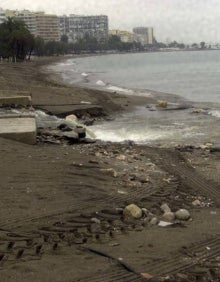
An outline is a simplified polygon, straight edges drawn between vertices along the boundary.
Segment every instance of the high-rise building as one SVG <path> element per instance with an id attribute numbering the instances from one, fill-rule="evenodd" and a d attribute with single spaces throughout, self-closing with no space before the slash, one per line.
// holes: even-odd
<path id="1" fill-rule="evenodd" d="M 59 41 L 60 39 L 60 27 L 59 20 L 58 16 L 45 14 L 44 12 L 32 12 L 28 10 L 24 10 L 20 11 L 16 10 L 7 10 L 6 12 L 6 16 L 9 17 L 13 17 L 20 20 L 24 21 L 29 31 L 35 36 L 39 36 L 45 40 L 46 41 Z"/>
<path id="2" fill-rule="evenodd" d="M 60 31 L 61 35 L 65 35 L 69 34 L 70 22 L 69 24 L 70 18 L 68 16 L 64 15 L 59 17 L 60 25 Z"/>
<path id="3" fill-rule="evenodd" d="M 153 28 L 151 27 L 135 27 L 137 28 L 133 28 L 133 32 L 135 33 L 136 39 L 139 42 L 144 46 L 147 45 L 152 45 L 154 41 Z"/>
<path id="4" fill-rule="evenodd" d="M 41 37 L 42 38 L 46 41 L 59 41 L 60 39 L 60 29 L 59 18 L 55 15 L 44 14 L 43 12 L 38 12 L 40 13 L 35 13 L 36 17 L 36 35 Z"/>
<path id="5" fill-rule="evenodd" d="M 136 40 L 135 39 L 134 33 L 122 30 L 110 30 L 109 33 L 110 35 L 114 35 L 118 36 L 121 40 L 122 42 L 127 43 L 132 43 Z"/>
<path id="6" fill-rule="evenodd" d="M 60 23 L 61 33 L 66 34 L 69 38 L 70 41 L 75 42 L 87 36 L 91 37 L 96 38 L 98 42 L 106 42 L 108 38 L 108 17 L 104 15 L 96 16 L 89 16 L 70 15 L 70 16 L 65 18 L 64 16 L 60 17 Z"/>
<path id="7" fill-rule="evenodd" d="M 6 13 L 1 7 L 0 9 L 0 24 L 4 22 L 6 19 Z"/>

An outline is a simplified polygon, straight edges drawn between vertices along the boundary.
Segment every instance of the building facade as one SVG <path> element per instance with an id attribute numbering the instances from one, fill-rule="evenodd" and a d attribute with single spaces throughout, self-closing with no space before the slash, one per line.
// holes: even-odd
<path id="1" fill-rule="evenodd" d="M 148 45 L 152 45 L 154 43 L 154 39 L 153 28 L 151 27 L 137 27 L 133 29 L 133 31 L 136 37 L 136 41 L 142 44 L 143 46 Z"/>
<path id="2" fill-rule="evenodd" d="M 127 43 L 133 43 L 135 40 L 135 34 L 131 32 L 120 30 L 110 30 L 109 33 L 111 35 L 115 35 L 119 37 L 122 42 Z"/>
<path id="3" fill-rule="evenodd" d="M 46 14 L 43 12 L 32 12 L 28 10 L 24 10 L 20 11 L 16 10 L 6 10 L 6 17 L 13 17 L 20 20 L 24 21 L 29 31 L 35 36 L 39 36 L 45 40 L 46 41 L 59 41 L 60 39 L 60 28 L 59 17 L 55 15 L 50 15 Z"/>
<path id="4" fill-rule="evenodd" d="M 38 12 L 40 13 L 35 13 L 36 17 L 36 36 L 40 36 L 42 38 L 46 41 L 60 41 L 60 27 L 59 18 L 55 15 L 44 14 L 43 12 Z"/>
<path id="5" fill-rule="evenodd" d="M 65 35 L 69 34 L 70 22 L 69 24 L 70 18 L 68 16 L 64 15 L 59 17 L 60 31 L 61 35 Z"/>
<path id="6" fill-rule="evenodd" d="M 71 15 L 68 17 L 64 16 L 60 17 L 60 26 L 61 34 L 66 34 L 71 42 L 76 42 L 80 39 L 82 39 L 86 37 L 86 36 L 96 38 L 98 42 L 106 42 L 108 38 L 108 17 L 104 15 L 96 16 L 87 16 Z"/>

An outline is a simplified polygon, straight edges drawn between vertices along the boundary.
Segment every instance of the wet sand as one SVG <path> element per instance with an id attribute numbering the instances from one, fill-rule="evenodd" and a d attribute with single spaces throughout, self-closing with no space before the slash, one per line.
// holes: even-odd
<path id="1" fill-rule="evenodd" d="M 218 172 L 220 168 L 220 152 L 211 153 L 209 148 L 182 147 L 178 148 L 164 148 L 134 145 L 131 141 L 123 144 L 98 142 L 94 144 L 81 144 L 69 145 L 65 142 L 55 145 L 39 142 L 35 147 L 0 138 L 0 170 L 1 174 L 0 191 L 1 195 L 0 216 L 0 261 L 1 281 L 143 281 L 137 273 L 149 273 L 155 277 L 154 281 L 159 281 L 159 276 L 169 276 L 170 281 L 194 281 L 195 277 L 200 281 L 208 281 L 208 278 L 219 279 L 218 259 L 220 254 L 220 223 L 219 219 L 220 189 L 220 178 Z M 0 64 L 0 77 L 1 89 L 13 91 L 27 91 L 32 94 L 33 106 L 61 116 L 74 112 L 82 116 L 87 114 L 91 117 L 102 118 L 115 117 L 119 112 L 132 109 L 134 105 L 156 102 L 150 98 L 138 98 L 120 96 L 109 93 L 63 85 L 60 81 L 54 82 L 41 70 L 44 65 L 53 62 L 56 58 L 15 65 L 7 64 Z M 160 206 L 165 201 L 173 211 L 183 208 L 190 210 L 191 221 L 174 221 L 172 227 L 160 227 L 150 223 L 153 216 L 162 221 Z M 133 203 L 147 210 L 151 213 L 138 220 L 124 221 L 120 208 Z M 123 259 L 129 266 L 130 271 L 107 257 L 88 250 L 97 250 L 110 256 Z M 80 101 L 89 101 L 92 105 L 86 106 Z M 196 200 L 200 201 L 198 206 L 191 204 Z"/>

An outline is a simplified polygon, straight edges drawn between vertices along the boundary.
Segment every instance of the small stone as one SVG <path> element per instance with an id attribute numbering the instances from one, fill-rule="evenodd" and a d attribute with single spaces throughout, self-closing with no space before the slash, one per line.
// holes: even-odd
<path id="1" fill-rule="evenodd" d="M 119 177 L 118 176 L 118 173 L 112 168 L 108 168 L 110 169 L 100 169 L 100 171 L 105 172 L 110 175 L 114 177 L 115 178 Z"/>
<path id="2" fill-rule="evenodd" d="M 207 111 L 203 109 L 199 108 L 194 108 L 192 111 L 192 113 L 206 113 Z"/>
<path id="3" fill-rule="evenodd" d="M 150 222 L 151 225 L 157 225 L 158 223 L 159 222 L 157 217 L 153 217 Z"/>
<path id="4" fill-rule="evenodd" d="M 194 206 L 201 206 L 201 201 L 197 199 L 193 201 L 192 204 Z"/>
<path id="5" fill-rule="evenodd" d="M 185 278 L 185 281 L 190 281 L 188 279 L 190 278 L 185 274 L 181 273 L 177 273 L 177 275 L 176 276 L 181 279 L 184 280 Z"/>
<path id="6" fill-rule="evenodd" d="M 136 231 L 140 232 L 144 230 L 144 227 L 140 225 L 136 225 L 138 226 L 135 226 L 135 231 Z"/>
<path id="7" fill-rule="evenodd" d="M 176 218 L 180 220 L 188 220 L 190 218 L 190 214 L 188 210 L 184 209 L 182 209 L 178 210 L 175 214 Z"/>
<path id="8" fill-rule="evenodd" d="M 91 224 L 90 229 L 91 233 L 100 233 L 102 230 L 100 224 L 96 223 L 92 223 L 94 224 Z"/>
<path id="9" fill-rule="evenodd" d="M 100 224 L 102 222 L 97 218 L 91 218 L 91 221 L 95 223 Z"/>
<path id="10" fill-rule="evenodd" d="M 100 152 L 96 152 L 95 155 L 97 157 L 102 157 L 102 154 Z"/>
<path id="11" fill-rule="evenodd" d="M 172 212 L 165 212 L 162 217 L 164 217 L 162 218 L 169 221 L 173 221 L 175 218 L 175 214 Z"/>
<path id="12" fill-rule="evenodd" d="M 165 203 L 161 205 L 160 208 L 164 213 L 171 212 L 171 210 L 167 204 Z"/>
<path id="13" fill-rule="evenodd" d="M 125 218 L 135 218 L 137 219 L 142 217 L 142 211 L 138 206 L 134 204 L 132 204 L 128 205 L 128 206 L 124 208 L 123 214 Z"/>
<path id="14" fill-rule="evenodd" d="M 142 212 L 144 216 L 145 215 L 146 218 L 149 214 L 150 213 L 148 209 L 144 208 L 142 208 Z"/>
<path id="15" fill-rule="evenodd" d="M 123 161 L 127 160 L 126 159 L 126 156 L 121 154 L 117 156 L 116 159 Z"/>

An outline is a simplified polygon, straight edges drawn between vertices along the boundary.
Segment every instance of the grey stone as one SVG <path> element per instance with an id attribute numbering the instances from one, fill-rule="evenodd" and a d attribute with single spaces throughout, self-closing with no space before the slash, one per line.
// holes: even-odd
<path id="1" fill-rule="evenodd" d="M 176 213 L 175 211 L 175 215 L 177 219 L 182 220 L 188 220 L 190 218 L 190 214 L 188 210 L 184 209 L 179 209 Z"/>
<path id="2" fill-rule="evenodd" d="M 91 218 L 91 221 L 95 223 L 100 224 L 102 222 L 97 218 Z"/>
<path id="3" fill-rule="evenodd" d="M 171 210 L 169 206 L 165 203 L 163 204 L 162 204 L 160 208 L 164 213 L 169 212 L 171 212 Z"/>
<path id="4" fill-rule="evenodd" d="M 158 223 L 159 222 L 157 217 L 153 217 L 150 222 L 151 225 L 157 225 Z"/>

